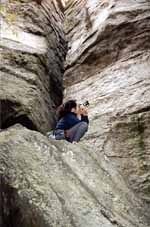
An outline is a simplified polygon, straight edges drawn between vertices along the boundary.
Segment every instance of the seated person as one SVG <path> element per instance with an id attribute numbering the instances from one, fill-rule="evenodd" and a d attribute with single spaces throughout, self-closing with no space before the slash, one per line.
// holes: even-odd
<path id="1" fill-rule="evenodd" d="M 70 100 L 66 102 L 59 107 L 57 112 L 59 121 L 58 122 L 54 131 L 55 138 L 58 139 L 65 139 L 70 142 L 73 143 L 78 143 L 87 131 L 89 122 L 88 117 L 87 108 L 83 107 L 82 105 L 78 105 L 75 100 Z"/>

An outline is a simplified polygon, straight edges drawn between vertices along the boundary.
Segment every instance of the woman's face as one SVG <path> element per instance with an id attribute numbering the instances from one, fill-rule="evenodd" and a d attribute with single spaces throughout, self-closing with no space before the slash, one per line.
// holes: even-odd
<path id="1" fill-rule="evenodd" d="M 71 112 L 74 112 L 75 114 L 79 114 L 80 110 L 80 106 L 77 104 L 76 108 L 72 108 Z"/>

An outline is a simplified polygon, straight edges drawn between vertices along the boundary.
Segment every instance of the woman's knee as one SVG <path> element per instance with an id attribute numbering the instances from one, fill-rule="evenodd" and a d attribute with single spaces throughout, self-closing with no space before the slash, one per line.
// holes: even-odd
<path id="1" fill-rule="evenodd" d="M 81 122 L 80 124 L 80 128 L 81 128 L 85 131 L 89 130 L 88 129 L 88 123 L 86 122 Z"/>

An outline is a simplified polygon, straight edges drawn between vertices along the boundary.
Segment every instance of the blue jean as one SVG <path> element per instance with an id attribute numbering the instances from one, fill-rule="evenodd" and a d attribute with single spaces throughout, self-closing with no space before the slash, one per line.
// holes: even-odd
<path id="1" fill-rule="evenodd" d="M 67 130 L 68 137 L 65 137 L 64 132 L 64 130 L 56 130 L 54 134 L 55 134 L 55 139 L 58 140 L 66 139 L 68 141 L 72 143 L 74 141 L 79 142 L 77 141 L 81 141 L 79 140 L 84 136 L 88 129 L 88 124 L 85 122 L 79 122 L 79 123 L 72 127 L 71 129 Z"/>
<path id="2" fill-rule="evenodd" d="M 80 141 L 80 139 L 84 136 L 88 129 L 88 124 L 85 122 L 81 122 L 77 124 L 70 129 L 69 130 L 68 135 L 69 133 L 69 137 L 66 139 L 70 142 L 76 141 L 76 142 Z"/>

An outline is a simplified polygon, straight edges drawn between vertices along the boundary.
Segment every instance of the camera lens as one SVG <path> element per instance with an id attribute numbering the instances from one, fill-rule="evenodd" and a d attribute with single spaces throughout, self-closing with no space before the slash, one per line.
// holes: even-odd
<path id="1" fill-rule="evenodd" d="M 88 105 L 89 107 L 89 102 L 87 101 L 86 101 L 82 104 L 87 107 Z"/>

